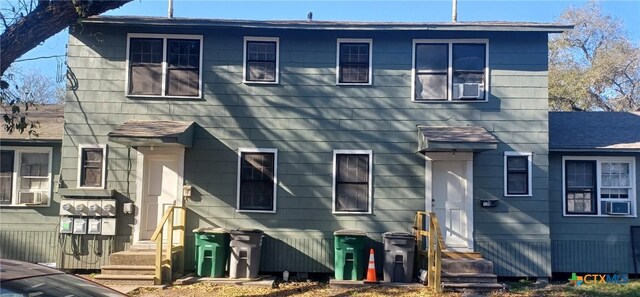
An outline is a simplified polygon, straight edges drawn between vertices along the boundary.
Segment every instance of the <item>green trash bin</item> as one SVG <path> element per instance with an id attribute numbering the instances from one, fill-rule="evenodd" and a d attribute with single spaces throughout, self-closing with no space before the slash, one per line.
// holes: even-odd
<path id="1" fill-rule="evenodd" d="M 211 277 L 224 277 L 228 256 L 229 238 L 229 234 L 228 229 L 207 227 L 205 228 L 199 228 L 192 230 L 195 234 L 195 254 L 196 272 L 198 276 Z"/>
<path id="2" fill-rule="evenodd" d="M 335 278 L 337 280 L 363 280 L 364 265 L 365 261 L 364 256 L 365 241 L 367 237 L 365 232 L 357 230 L 348 230 L 339 230 L 334 232 L 334 246 L 335 256 L 334 260 Z"/>

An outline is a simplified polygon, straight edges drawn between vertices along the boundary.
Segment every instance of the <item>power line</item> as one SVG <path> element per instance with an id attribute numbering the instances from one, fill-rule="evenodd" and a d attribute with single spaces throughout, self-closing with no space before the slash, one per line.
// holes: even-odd
<path id="1" fill-rule="evenodd" d="M 32 58 L 18 59 L 13 62 L 17 62 L 28 61 L 42 59 L 56 58 L 61 57 L 65 57 L 65 55 L 54 55 L 52 56 L 45 56 Z"/>

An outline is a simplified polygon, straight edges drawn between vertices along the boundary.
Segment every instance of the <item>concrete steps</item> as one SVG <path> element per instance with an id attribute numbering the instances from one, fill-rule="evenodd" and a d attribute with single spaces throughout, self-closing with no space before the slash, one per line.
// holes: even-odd
<path id="1" fill-rule="evenodd" d="M 151 265 L 105 265 L 101 267 L 101 274 L 106 275 L 155 275 L 155 266 Z"/>
<path id="2" fill-rule="evenodd" d="M 125 284 L 146 285 L 154 285 L 154 275 L 118 275 L 100 274 L 93 277 L 102 283 L 119 284 Z"/>
<path id="3" fill-rule="evenodd" d="M 497 283 L 497 275 L 493 274 L 493 263 L 483 258 L 480 253 L 470 252 L 457 252 L 448 251 L 443 252 L 441 281 L 444 289 L 451 291 L 476 292 L 484 292 L 504 289 L 504 285 Z"/>

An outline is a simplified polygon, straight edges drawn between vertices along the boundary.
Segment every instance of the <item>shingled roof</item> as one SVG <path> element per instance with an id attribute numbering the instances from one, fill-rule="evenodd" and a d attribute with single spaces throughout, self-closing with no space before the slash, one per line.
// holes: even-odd
<path id="1" fill-rule="evenodd" d="M 640 112 L 549 112 L 549 144 L 550 150 L 640 150 Z"/>
<path id="2" fill-rule="evenodd" d="M 64 116 L 64 105 L 41 105 L 34 107 L 30 107 L 27 113 L 27 120 L 36 122 L 40 125 L 35 129 L 36 135 L 31 135 L 26 131 L 22 133 L 15 131 L 10 134 L 4 129 L 0 129 L 0 140 L 8 142 L 8 141 L 21 142 L 61 142 L 63 138 Z"/>

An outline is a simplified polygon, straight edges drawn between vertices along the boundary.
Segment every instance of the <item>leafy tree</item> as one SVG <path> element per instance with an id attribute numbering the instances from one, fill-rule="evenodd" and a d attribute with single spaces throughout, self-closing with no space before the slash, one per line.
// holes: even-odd
<path id="1" fill-rule="evenodd" d="M 550 106 L 551 110 L 606 111 L 640 111 L 640 47 L 632 42 L 619 19 L 603 13 L 597 2 L 590 2 L 579 8 L 569 8 L 562 13 L 558 21 L 562 23 L 575 25 L 574 29 L 551 38 L 549 45 L 549 88 Z"/>
<path id="2" fill-rule="evenodd" d="M 11 78 L 5 72 L 14 61 L 52 36 L 82 19 L 91 16 L 98 15 L 109 10 L 120 7 L 131 0 L 15 0 L 11 1 L 3 0 L 0 7 L 0 17 L 4 30 L 0 36 L 0 52 L 2 56 L 0 60 L 0 104 L 3 109 L 3 129 L 12 132 L 17 129 L 22 134 L 28 127 L 33 133 L 34 123 L 28 121 L 26 112 L 33 104 L 17 86 L 10 83 Z"/>

